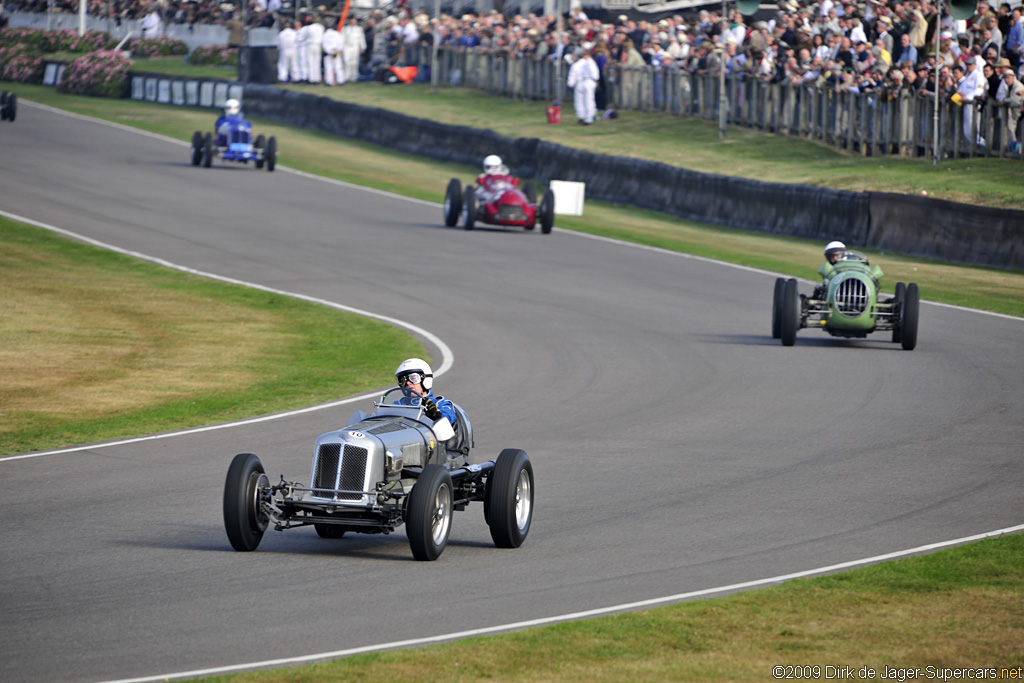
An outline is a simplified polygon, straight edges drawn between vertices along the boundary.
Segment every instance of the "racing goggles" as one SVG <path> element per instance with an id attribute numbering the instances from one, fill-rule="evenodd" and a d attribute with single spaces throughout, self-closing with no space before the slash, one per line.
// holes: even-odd
<path id="1" fill-rule="evenodd" d="M 401 387 L 407 384 L 421 384 L 424 376 L 420 373 L 414 372 L 412 373 L 405 374 L 397 378 L 398 386 Z"/>

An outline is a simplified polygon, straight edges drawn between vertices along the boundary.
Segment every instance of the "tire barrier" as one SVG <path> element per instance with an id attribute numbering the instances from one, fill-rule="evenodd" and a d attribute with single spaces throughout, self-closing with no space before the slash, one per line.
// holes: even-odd
<path id="1" fill-rule="evenodd" d="M 871 228 L 864 246 L 949 261 L 1024 271 L 1024 211 L 970 205 L 919 196 L 888 193 L 871 192 L 869 198 Z"/>

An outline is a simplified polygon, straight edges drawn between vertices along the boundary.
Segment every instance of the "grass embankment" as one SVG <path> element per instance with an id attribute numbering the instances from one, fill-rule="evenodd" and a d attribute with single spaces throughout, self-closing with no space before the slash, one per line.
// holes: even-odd
<path id="1" fill-rule="evenodd" d="M 319 403 L 389 384 L 395 359 L 423 353 L 423 348 L 403 331 L 380 322 L 279 295 L 204 279 L 89 246 L 0 217 L 0 351 L 0 455 L 203 425 Z"/>
<path id="2" fill-rule="evenodd" d="M 557 216 L 558 226 L 813 279 L 822 259 L 820 243 L 685 221 L 663 214 L 589 200 L 583 217 Z M 451 164 L 442 164 L 362 143 L 255 119 L 258 132 L 278 137 L 280 163 L 306 172 L 441 203 L 448 176 L 458 176 L 469 182 L 477 169 Z M 926 299 L 1024 317 L 1024 273 L 964 266 L 866 250 L 887 274 L 882 286 L 890 291 L 896 281 L 917 281 Z M 61 95 L 46 87 L 17 85 L 19 97 L 188 141 L 194 130 L 212 128 L 214 111 Z M 422 86 L 385 87 L 375 83 L 357 83 L 334 89 L 296 86 L 320 94 L 342 96 L 370 104 L 463 123 L 474 119 L 477 105 L 509 118 L 508 109 L 540 106 L 484 96 L 473 91 L 440 89 L 436 95 L 428 95 Z M 621 152 L 635 139 L 646 139 L 647 148 L 693 149 L 692 158 L 704 158 L 727 166 L 738 161 L 715 161 L 720 156 L 728 157 L 735 147 L 719 145 L 715 134 L 690 135 L 679 129 L 664 138 L 646 131 L 644 120 L 651 119 L 663 126 L 665 118 L 684 128 L 709 128 L 705 122 L 682 120 L 655 114 L 632 114 L 616 121 L 595 136 Z M 860 183 L 870 180 L 878 163 L 844 154 L 805 141 L 741 131 L 759 141 L 742 147 L 772 146 L 777 156 L 774 160 L 763 150 L 757 177 L 774 179 L 770 165 L 801 167 L 799 152 L 788 153 L 791 147 L 839 158 L 835 163 L 855 169 Z M 1001 193 L 1017 193 L 1024 184 L 1024 165 L 1001 161 L 997 166 L 1005 181 L 986 181 Z M 923 182 L 935 172 L 926 161 L 893 160 L 908 173 L 920 173 Z M 578 137 L 597 127 L 536 125 L 543 131 L 557 128 L 560 134 Z M 432 102 L 453 97 L 452 91 L 461 96 L 439 111 L 428 106 Z M 977 175 L 963 167 L 955 175 L 973 177 Z M 339 159 L 358 159 L 358 163 L 339 163 Z M 982 192 L 967 198 L 981 202 Z M 181 150 L 183 164 L 188 151 Z M 813 180 L 819 169 L 805 179 Z M 938 193 L 934 184 L 927 191 Z"/>

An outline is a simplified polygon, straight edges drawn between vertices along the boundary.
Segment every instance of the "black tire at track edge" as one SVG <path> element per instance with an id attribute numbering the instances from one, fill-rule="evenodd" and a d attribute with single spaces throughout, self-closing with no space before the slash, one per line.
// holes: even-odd
<path id="1" fill-rule="evenodd" d="M 783 296 L 780 326 L 780 336 L 783 346 L 794 346 L 796 339 L 797 331 L 799 327 L 800 305 L 799 295 L 796 280 L 792 278 L 786 281 Z"/>
<path id="2" fill-rule="evenodd" d="M 447 227 L 454 227 L 457 223 L 462 210 L 462 188 L 461 183 L 458 178 L 451 178 L 447 187 L 445 196 L 444 217 L 444 222 Z"/>
<path id="3" fill-rule="evenodd" d="M 542 234 L 550 234 L 552 230 L 554 222 L 554 206 L 555 200 L 553 191 L 549 188 L 544 195 L 540 207 L 541 216 L 540 220 L 541 230 Z"/>
<path id="4" fill-rule="evenodd" d="M 199 166 L 203 157 L 203 134 L 199 131 L 195 131 L 192 136 L 191 157 L 191 164 L 194 166 Z"/>
<path id="5" fill-rule="evenodd" d="M 411 550 L 415 559 L 421 561 L 432 561 L 437 559 L 445 549 L 451 530 L 454 494 L 451 477 L 444 465 L 430 464 L 425 467 L 417 480 L 409 497 L 406 512 L 406 528 Z M 435 545 L 433 538 L 433 525 L 437 496 L 443 487 L 447 487 L 448 498 L 447 513 L 447 527 L 443 539 Z"/>
<path id="6" fill-rule="evenodd" d="M 785 287 L 785 278 L 776 278 L 773 295 L 772 314 L 772 335 L 773 339 L 779 339 L 781 336 L 781 320 L 782 300 Z"/>
<path id="7" fill-rule="evenodd" d="M 268 172 L 273 172 L 276 165 L 277 149 L 276 136 L 270 136 L 266 143 L 265 152 L 265 161 Z"/>
<path id="8" fill-rule="evenodd" d="M 204 147 L 202 163 L 203 167 L 208 168 L 212 167 L 213 153 L 213 141 L 211 133 L 207 133 L 204 138 Z"/>
<path id="9" fill-rule="evenodd" d="M 501 548 L 517 548 L 524 542 L 532 524 L 535 498 L 535 488 L 532 464 L 525 452 L 519 449 L 504 449 L 500 454 L 488 479 L 485 497 L 485 515 L 495 546 Z M 516 517 L 517 492 L 520 475 L 524 471 L 528 474 L 529 492 L 529 515 L 521 526 Z"/>
<path id="10" fill-rule="evenodd" d="M 223 513 L 226 533 L 233 548 L 238 551 L 252 551 L 257 548 L 266 529 L 266 522 L 260 523 L 255 503 L 255 488 L 260 477 L 265 471 L 258 457 L 250 453 L 241 453 L 234 457 L 229 467 L 225 481 L 223 504 Z"/>
<path id="11" fill-rule="evenodd" d="M 464 192 L 462 207 L 463 228 L 468 231 L 473 229 L 476 221 L 477 207 L 476 197 L 473 185 L 467 185 Z"/>
<path id="12" fill-rule="evenodd" d="M 902 323 L 901 319 L 902 313 L 902 303 L 905 298 L 906 286 L 904 282 L 897 282 L 895 286 L 892 304 L 893 327 L 892 332 L 892 343 L 900 343 L 902 340 Z"/>
<path id="13" fill-rule="evenodd" d="M 901 325 L 901 345 L 904 350 L 915 350 L 917 343 L 920 302 L 919 286 L 915 283 L 909 283 L 902 305 Z"/>

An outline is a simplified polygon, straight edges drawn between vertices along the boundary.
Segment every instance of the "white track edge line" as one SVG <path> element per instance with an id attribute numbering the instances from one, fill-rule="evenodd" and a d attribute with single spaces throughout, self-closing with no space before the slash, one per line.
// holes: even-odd
<path id="1" fill-rule="evenodd" d="M 103 683 L 145 683 L 174 679 L 216 675 L 252 669 L 271 668 L 338 658 L 371 652 L 436 644 L 442 642 L 523 629 L 641 609 L 724 593 L 740 591 L 844 570 L 977 541 L 1024 531 L 1024 524 L 947 541 L 943 541 L 876 556 L 778 576 L 617 605 L 561 615 L 432 636 L 308 655 L 143 677 L 108 681 Z"/>
<path id="2" fill-rule="evenodd" d="M 438 336 L 416 325 L 399 319 L 352 307 L 323 299 L 277 289 L 186 267 L 155 257 L 114 246 L 64 229 L 5 211 L 0 210 L 2 216 L 60 234 L 91 245 L 179 271 L 213 280 L 234 284 L 314 303 L 388 323 L 419 335 L 439 350 L 442 357 L 442 363 L 434 374 L 440 377 L 454 365 L 454 354 L 448 345 Z M 375 392 L 315 406 L 243 420 L 167 433 L 41 452 L 0 457 L 0 462 L 4 462 L 115 446 L 236 427 L 285 418 L 304 413 L 330 408 L 375 396 Z"/>

